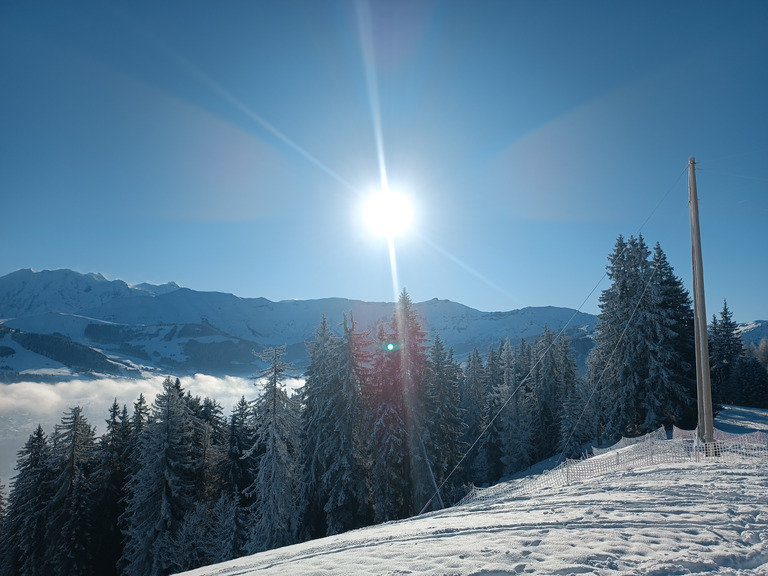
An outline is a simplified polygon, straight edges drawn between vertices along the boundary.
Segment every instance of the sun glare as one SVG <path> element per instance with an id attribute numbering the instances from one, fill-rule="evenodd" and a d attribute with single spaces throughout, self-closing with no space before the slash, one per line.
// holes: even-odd
<path id="1" fill-rule="evenodd" d="M 410 203 L 407 197 L 399 193 L 391 191 L 380 191 L 370 196 L 365 207 L 365 218 L 369 228 L 373 233 L 383 237 L 392 238 L 400 235 L 407 231 L 412 219 L 412 211 Z"/>

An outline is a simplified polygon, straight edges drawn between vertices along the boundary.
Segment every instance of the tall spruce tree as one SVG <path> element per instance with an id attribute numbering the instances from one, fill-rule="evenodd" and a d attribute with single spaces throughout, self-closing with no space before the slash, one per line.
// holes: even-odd
<path id="1" fill-rule="evenodd" d="M 713 401 L 717 403 L 734 404 L 739 391 L 732 386 L 733 382 L 731 375 L 735 367 L 743 356 L 744 350 L 742 339 L 736 331 L 737 325 L 732 318 L 732 313 L 724 299 L 719 321 L 717 316 L 713 315 L 712 321 L 709 331 L 709 350 L 710 370 Z"/>
<path id="2" fill-rule="evenodd" d="M 429 466 L 437 487 L 443 486 L 439 495 L 444 504 L 451 505 L 462 496 L 460 478 L 458 466 L 469 446 L 461 440 L 467 427 L 462 418 L 463 412 L 460 406 L 459 387 L 460 369 L 453 359 L 453 349 L 446 351 L 440 336 L 436 334 L 429 355 L 427 364 L 426 395 L 425 431 L 424 438 Z"/>
<path id="3" fill-rule="evenodd" d="M 731 387 L 734 391 L 736 402 L 741 405 L 750 407 L 761 408 L 768 408 L 768 373 L 754 356 L 742 356 L 731 371 Z"/>
<path id="4" fill-rule="evenodd" d="M 0 542 L 2 542 L 2 536 L 4 532 L 4 524 L 7 512 L 7 505 L 6 486 L 0 482 Z M 1 543 L 0 545 L 0 551 L 1 549 Z"/>
<path id="5" fill-rule="evenodd" d="M 407 453 L 410 460 L 412 503 L 411 515 L 417 513 L 421 507 L 420 502 L 425 502 L 434 489 L 423 439 L 425 429 L 427 358 L 426 336 L 407 290 L 403 289 L 397 302 L 390 326 L 392 339 L 398 345 L 391 355 L 397 366 L 396 385 L 403 395 L 407 442 Z"/>
<path id="6" fill-rule="evenodd" d="M 5 576 L 34 576 L 53 573 L 52 557 L 48 556 L 45 538 L 49 507 L 52 492 L 51 449 L 50 442 L 42 427 L 38 426 L 19 452 L 15 468 L 17 472 L 12 481 L 12 489 L 8 499 L 7 511 L 0 540 L 0 575 Z"/>
<path id="7" fill-rule="evenodd" d="M 210 513 L 213 507 L 218 500 L 223 486 L 222 480 L 220 476 L 228 447 L 227 440 L 227 426 L 222 407 L 216 400 L 207 397 L 202 400 L 198 397 L 192 398 L 188 392 L 186 396 L 193 418 L 193 461 L 195 465 L 195 501 L 204 503 L 206 513 Z"/>
<path id="8" fill-rule="evenodd" d="M 230 526 L 234 531 L 231 537 L 231 558 L 238 557 L 244 552 L 244 547 L 247 540 L 247 511 L 253 504 L 253 499 L 246 497 L 245 490 L 253 483 L 257 455 L 250 450 L 254 443 L 255 435 L 253 428 L 253 405 L 242 396 L 233 409 L 230 418 L 226 458 L 221 461 L 219 477 L 221 481 L 221 495 L 214 508 L 214 518 L 218 518 L 218 511 L 232 508 L 232 524 L 224 527 Z M 221 558 L 215 553 L 212 558 Z"/>
<path id="9" fill-rule="evenodd" d="M 162 576 L 176 569 L 183 551 L 178 538 L 185 516 L 193 511 L 196 484 L 194 454 L 194 426 L 193 417 L 179 380 L 168 377 L 164 380 L 161 391 L 155 398 L 150 417 L 144 426 L 138 444 L 138 466 L 132 473 L 127 485 L 126 508 L 122 518 L 125 525 L 125 544 L 121 563 L 126 576 Z"/>
<path id="10" fill-rule="evenodd" d="M 328 465 L 321 478 L 321 483 L 327 487 L 328 498 L 324 506 L 327 525 L 327 534 L 334 534 L 365 525 L 370 520 L 366 482 L 369 468 L 363 431 L 363 407 L 361 390 L 367 380 L 366 361 L 368 355 L 365 334 L 356 331 L 354 320 L 344 317 L 342 337 L 336 342 L 335 361 L 338 369 L 330 390 L 326 428 L 334 440 L 324 448 L 328 451 Z"/>
<path id="11" fill-rule="evenodd" d="M 365 362 L 367 354 L 365 346 L 360 340 L 363 335 L 355 331 L 355 322 L 344 317 L 342 337 L 332 335 L 324 316 L 315 334 L 315 341 L 309 344 L 310 362 L 303 394 L 303 417 L 306 440 L 305 449 L 305 484 L 308 489 L 308 521 L 316 535 L 334 534 L 363 525 L 367 519 L 366 462 L 361 389 L 365 380 Z M 323 519 L 322 525 L 317 521 Z"/>
<path id="12" fill-rule="evenodd" d="M 255 402 L 254 421 L 255 441 L 250 451 L 260 454 L 254 476 L 254 481 L 245 492 L 246 496 L 253 499 L 249 512 L 249 533 L 245 548 L 250 553 L 266 550 L 294 543 L 298 536 L 300 516 L 303 505 L 299 498 L 301 494 L 300 452 L 300 418 L 298 402 L 288 396 L 286 385 L 287 371 L 293 368 L 283 360 L 286 346 L 265 349 L 259 357 L 269 365 L 256 376 L 263 387 L 262 395 Z"/>
<path id="13" fill-rule="evenodd" d="M 479 441 L 478 450 L 483 456 L 489 480 L 496 483 L 502 476 L 504 471 L 504 464 L 503 459 L 505 447 L 505 427 L 504 418 L 499 412 L 505 407 L 505 403 L 512 391 L 505 389 L 504 375 L 501 360 L 503 345 L 497 351 L 491 345 L 488 350 L 485 363 L 484 378 L 482 386 L 484 399 L 482 408 L 485 425 L 485 431 Z"/>
<path id="14" fill-rule="evenodd" d="M 240 556 L 242 548 L 243 536 L 243 530 L 240 500 L 235 493 L 222 491 L 209 516 L 208 523 L 207 535 L 202 544 L 203 551 L 209 563 L 213 564 L 223 562 Z"/>
<path id="15" fill-rule="evenodd" d="M 303 452 L 302 459 L 303 479 L 302 484 L 305 495 L 306 508 L 303 515 L 303 530 L 308 538 L 323 537 L 326 533 L 327 527 L 324 507 L 328 499 L 327 488 L 322 481 L 325 471 L 329 466 L 327 451 L 322 448 L 331 441 L 328 428 L 333 425 L 328 416 L 332 384 L 338 369 L 334 356 L 338 338 L 331 330 L 324 314 L 320 324 L 315 330 L 313 340 L 307 343 L 309 363 L 305 376 L 305 384 L 300 391 L 302 406 L 301 412 L 303 439 Z"/>
<path id="16" fill-rule="evenodd" d="M 555 345 L 555 334 L 545 325 L 543 334 L 537 339 L 533 349 L 533 354 L 536 359 L 530 379 L 533 396 L 533 409 L 535 425 L 533 432 L 533 457 L 534 461 L 542 460 L 548 458 L 554 454 L 561 434 L 561 405 L 564 397 L 565 387 L 562 370 L 562 364 L 557 356 L 557 349 Z"/>
<path id="17" fill-rule="evenodd" d="M 561 412 L 560 435 L 557 447 L 557 451 L 567 458 L 574 458 L 579 456 L 588 445 L 597 441 L 597 424 L 591 388 L 586 383 L 583 378 L 578 377 L 576 365 L 572 355 L 570 340 L 563 334 L 556 343 L 558 360 L 562 364 L 563 386 L 563 396 Z"/>
<path id="18" fill-rule="evenodd" d="M 655 330 L 651 333 L 648 392 L 644 400 L 645 414 L 644 428 L 650 430 L 663 425 L 668 428 L 675 424 L 692 423 L 697 416 L 695 399 L 696 393 L 694 326 L 691 300 L 680 279 L 676 276 L 658 241 L 654 248 L 652 259 L 651 301 L 654 307 L 650 315 Z"/>
<path id="19" fill-rule="evenodd" d="M 4 550 L 3 547 L 3 536 L 6 530 L 5 523 L 7 515 L 7 505 L 8 507 L 6 492 L 6 486 L 0 482 L 0 554 L 2 554 Z M 2 572 L 2 567 L 0 567 L 0 575 Z"/>
<path id="20" fill-rule="evenodd" d="M 372 422 L 370 451 L 372 462 L 372 482 L 375 505 L 375 519 L 378 522 L 406 517 L 420 510 L 419 502 L 425 502 L 433 490 L 423 437 L 424 429 L 424 413 L 427 401 L 425 385 L 427 368 L 425 338 L 417 313 L 407 293 L 403 290 L 396 305 L 388 330 L 380 326 L 377 333 L 377 346 L 373 358 L 369 400 L 372 404 Z"/>
<path id="21" fill-rule="evenodd" d="M 499 359 L 502 376 L 501 385 L 496 394 L 499 406 L 505 406 L 499 417 L 502 436 L 502 447 L 504 468 L 503 475 L 509 475 L 525 468 L 530 464 L 532 452 L 532 421 L 533 417 L 530 405 L 530 396 L 527 392 L 527 388 L 519 378 L 517 364 L 519 355 L 515 351 L 508 337 L 504 342 Z"/>
<path id="22" fill-rule="evenodd" d="M 607 274 L 613 284 L 600 296 L 600 314 L 595 336 L 595 345 L 588 358 L 589 378 L 593 386 L 600 386 L 598 392 L 601 403 L 601 425 L 606 439 L 614 439 L 621 435 L 632 436 L 647 432 L 663 424 L 667 425 L 677 421 L 691 400 L 683 383 L 690 369 L 684 357 L 680 338 L 686 334 L 688 317 L 677 308 L 686 300 L 680 283 L 676 288 L 671 271 L 659 247 L 653 260 L 642 236 L 625 241 L 620 235 L 608 260 Z"/>
<path id="23" fill-rule="evenodd" d="M 46 532 L 47 554 L 51 561 L 53 569 L 51 573 L 63 576 L 82 576 L 94 573 L 93 560 L 91 552 L 93 498 L 95 486 L 94 471 L 96 467 L 95 432 L 82 414 L 82 408 L 78 406 L 68 411 L 56 427 L 51 457 L 52 477 L 52 496 L 48 505 L 49 511 L 46 521 Z"/>
<path id="24" fill-rule="evenodd" d="M 109 417 L 106 421 L 106 430 L 103 436 L 99 439 L 97 447 L 98 460 L 95 475 L 95 490 L 94 521 L 92 554 L 94 554 L 94 572 L 100 575 L 117 575 L 117 566 L 122 550 L 122 535 L 118 520 L 125 510 L 124 497 L 125 489 L 130 471 L 131 429 L 132 424 L 126 407 L 121 408 L 115 400 L 109 410 Z"/>
<path id="25" fill-rule="evenodd" d="M 473 348 L 467 359 L 460 384 L 460 400 L 463 411 L 466 428 L 463 440 L 471 448 L 467 455 L 467 463 L 463 475 L 466 480 L 480 486 L 489 481 L 490 473 L 485 451 L 480 448 L 478 439 L 483 432 L 487 423 L 485 406 L 486 396 L 484 387 L 485 383 L 485 369 L 482 359 L 477 348 Z"/>
<path id="26" fill-rule="evenodd" d="M 408 517 L 412 511 L 410 443 L 408 433 L 405 400 L 399 376 L 399 363 L 396 358 L 398 342 L 392 339 L 382 324 L 378 326 L 376 344 L 372 358 L 372 369 L 365 397 L 371 419 L 369 451 L 371 462 L 371 481 L 374 505 L 374 521 L 378 523 Z"/>

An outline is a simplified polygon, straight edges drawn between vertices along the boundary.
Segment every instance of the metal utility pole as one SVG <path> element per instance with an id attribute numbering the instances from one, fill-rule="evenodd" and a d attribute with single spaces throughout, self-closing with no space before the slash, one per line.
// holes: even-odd
<path id="1" fill-rule="evenodd" d="M 694 156 L 689 158 L 688 168 L 689 172 L 689 201 L 692 254 L 694 317 L 698 414 L 698 436 L 701 441 L 708 443 L 714 440 L 710 374 L 707 329 L 707 322 L 704 293 L 703 271 L 700 234 Z"/>

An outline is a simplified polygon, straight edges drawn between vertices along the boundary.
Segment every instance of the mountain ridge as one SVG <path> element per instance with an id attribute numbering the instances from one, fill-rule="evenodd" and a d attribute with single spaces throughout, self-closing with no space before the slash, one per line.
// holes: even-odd
<path id="1" fill-rule="evenodd" d="M 134 377 L 146 373 L 169 372 L 179 375 L 202 373 L 214 375 L 250 376 L 261 367 L 253 353 L 271 346 L 286 345 L 288 359 L 301 369 L 307 364 L 306 341 L 310 341 L 324 314 L 332 330 L 338 332 L 345 314 L 351 314 L 361 329 L 375 331 L 376 323 L 390 319 L 395 304 L 336 298 L 272 301 L 265 298 L 243 298 L 230 293 L 197 291 L 171 282 L 159 286 L 145 283 L 132 286 L 121 280 L 108 280 L 99 273 L 84 274 L 67 269 L 38 271 L 23 269 L 0 278 L 0 371 L 5 381 L 34 377 L 57 378 L 104 373 Z M 571 309 L 549 306 L 497 312 L 483 312 L 459 303 L 435 298 L 414 304 L 429 340 L 438 332 L 447 347 L 453 347 L 456 359 L 462 360 L 476 347 L 483 353 L 491 346 L 497 347 L 504 338 L 534 340 L 547 326 L 557 332 L 564 329 L 572 344 L 577 365 L 583 370 L 598 317 Z M 78 353 L 79 363 L 67 362 L 67 350 Z M 93 358 L 98 369 L 83 365 L 82 358 Z M 85 353 L 79 346 L 86 346 L 104 358 Z M 35 341 L 34 351 L 22 344 Z"/>

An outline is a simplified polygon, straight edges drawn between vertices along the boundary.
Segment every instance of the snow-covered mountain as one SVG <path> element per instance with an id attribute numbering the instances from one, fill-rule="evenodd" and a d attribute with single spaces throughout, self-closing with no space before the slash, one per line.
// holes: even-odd
<path id="1" fill-rule="evenodd" d="M 758 345 L 762 339 L 768 338 L 768 321 L 762 320 L 753 321 L 741 324 L 737 327 L 736 331 L 745 343 L 753 343 Z"/>
<path id="2" fill-rule="evenodd" d="M 332 328 L 341 326 L 344 314 L 351 314 L 362 329 L 374 330 L 377 323 L 392 316 L 393 304 L 333 298 L 313 300 L 272 302 L 263 298 L 242 298 L 226 293 L 196 291 L 170 283 L 158 286 L 145 283 L 131 286 L 120 280 L 108 280 L 100 274 L 82 274 L 71 270 L 35 271 L 26 268 L 0 278 L 0 379 L 7 381 L 38 379 L 56 380 L 92 374 L 135 377 L 154 372 L 178 375 L 201 373 L 214 375 L 251 376 L 259 366 L 253 352 L 270 346 L 287 345 L 289 358 L 299 370 L 307 365 L 306 345 L 324 314 Z M 565 326 L 579 367 L 583 368 L 598 318 L 566 308 L 532 307 L 504 312 L 482 312 L 451 301 L 435 299 L 414 304 L 430 339 L 438 332 L 447 346 L 453 347 L 456 358 L 463 361 L 475 346 L 484 354 L 490 346 L 497 347 L 502 339 L 536 339 L 546 326 L 558 333 Z M 768 321 L 758 321 L 742 326 L 742 339 L 757 342 L 768 333 Z"/>
<path id="3" fill-rule="evenodd" d="M 231 294 L 190 290 L 171 283 L 160 286 L 145 284 L 131 286 L 120 280 L 109 281 L 99 274 L 83 274 L 69 270 L 37 271 L 26 269 L 0 277 L 0 369 L 6 381 L 36 378 L 62 378 L 90 373 L 132 376 L 154 371 L 177 374 L 252 375 L 259 365 L 253 353 L 269 346 L 288 345 L 288 358 L 299 368 L 306 366 L 306 345 L 324 314 L 331 327 L 339 327 L 345 314 L 351 314 L 362 329 L 374 329 L 377 323 L 392 316 L 393 304 L 332 298 L 314 300 L 273 302 L 262 298 L 240 298 Z M 451 301 L 434 299 L 414 305 L 430 338 L 437 332 L 461 361 L 475 346 L 483 352 L 508 337 L 514 341 L 539 337 L 545 326 L 559 332 L 564 326 L 573 343 L 577 362 L 583 365 L 597 317 L 565 308 L 543 307 L 501 312 L 482 312 Z"/>
<path id="4" fill-rule="evenodd" d="M 157 295 L 175 290 L 179 288 L 174 282 L 160 286 L 145 284 L 130 286 L 121 280 L 110 281 L 100 274 L 82 274 L 70 270 L 36 271 L 29 269 L 22 269 L 0 278 L 0 318 L 25 317 L 51 313 L 74 313 L 84 309 L 96 308 L 114 299 L 138 296 Z"/>

